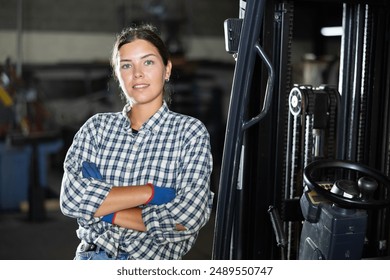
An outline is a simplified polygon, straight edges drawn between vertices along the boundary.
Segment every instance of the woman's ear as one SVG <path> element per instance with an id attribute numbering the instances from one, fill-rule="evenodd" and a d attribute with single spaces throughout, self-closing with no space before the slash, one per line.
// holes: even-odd
<path id="1" fill-rule="evenodd" d="M 169 80 L 170 78 L 172 68 L 172 64 L 170 60 L 168 60 L 168 62 L 166 66 L 165 79 L 165 80 Z"/>

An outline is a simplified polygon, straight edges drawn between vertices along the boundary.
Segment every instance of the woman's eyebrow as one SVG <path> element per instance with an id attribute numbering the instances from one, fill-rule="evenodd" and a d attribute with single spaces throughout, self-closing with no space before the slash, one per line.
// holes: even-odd
<path id="1" fill-rule="evenodd" d="M 144 59 L 151 56 L 156 56 L 155 54 L 151 53 L 149 54 L 147 54 L 140 57 L 140 59 Z M 120 62 L 131 62 L 132 60 L 133 59 L 128 59 L 124 58 L 126 59 L 121 59 Z"/>
<path id="2" fill-rule="evenodd" d="M 147 54 L 141 57 L 141 59 L 148 58 L 146 57 L 153 56 L 157 56 L 155 54 L 151 53 L 149 54 Z"/>

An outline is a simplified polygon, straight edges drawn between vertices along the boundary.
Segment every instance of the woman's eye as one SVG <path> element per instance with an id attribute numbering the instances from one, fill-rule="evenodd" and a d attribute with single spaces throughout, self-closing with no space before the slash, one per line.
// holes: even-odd
<path id="1" fill-rule="evenodd" d="M 155 63 L 151 60 L 147 60 L 143 63 L 146 65 L 151 65 Z"/>
<path id="2" fill-rule="evenodd" d="M 131 64 L 122 64 L 121 67 L 121 69 L 127 69 L 131 68 Z"/>

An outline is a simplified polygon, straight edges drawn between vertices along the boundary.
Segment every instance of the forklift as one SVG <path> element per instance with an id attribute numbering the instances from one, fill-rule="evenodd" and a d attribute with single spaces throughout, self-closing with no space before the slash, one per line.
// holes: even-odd
<path id="1" fill-rule="evenodd" d="M 224 23 L 226 51 L 234 57 L 235 63 L 217 197 L 212 259 L 217 260 L 331 260 L 390 259 L 390 82 L 390 3 L 385 0 L 238 0 L 238 17 L 227 19 Z M 325 57 L 327 42 L 319 32 L 325 23 L 339 27 L 340 35 L 336 37 L 338 56 L 320 61 L 317 65 L 325 65 L 309 83 L 296 77 L 295 55 L 300 49 L 296 42 L 302 35 L 312 38 L 314 57 Z M 313 75 L 315 70 L 309 62 L 306 75 Z"/>

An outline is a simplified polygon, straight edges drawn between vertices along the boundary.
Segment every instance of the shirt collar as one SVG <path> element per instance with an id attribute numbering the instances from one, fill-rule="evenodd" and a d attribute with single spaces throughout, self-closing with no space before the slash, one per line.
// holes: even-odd
<path id="1" fill-rule="evenodd" d="M 166 102 L 164 101 L 162 105 L 158 111 L 152 116 L 150 117 L 148 121 L 143 124 L 140 130 L 146 129 L 152 131 L 158 131 L 162 125 L 165 121 L 168 115 L 170 110 L 169 109 Z M 128 102 L 124 107 L 122 111 L 122 115 L 126 118 L 127 122 L 126 124 L 126 128 L 130 129 L 131 125 L 131 121 L 128 117 L 128 113 L 131 109 L 131 106 Z"/>

